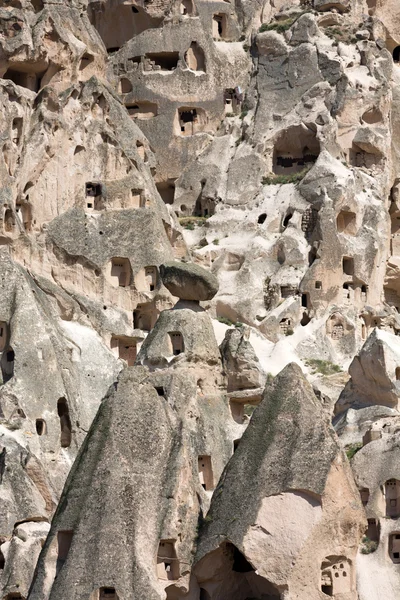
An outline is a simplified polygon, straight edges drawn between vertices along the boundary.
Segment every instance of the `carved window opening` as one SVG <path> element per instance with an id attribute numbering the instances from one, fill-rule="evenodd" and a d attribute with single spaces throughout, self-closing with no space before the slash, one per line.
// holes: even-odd
<path id="1" fill-rule="evenodd" d="M 56 576 L 57 576 L 66 562 L 71 545 L 72 544 L 73 532 L 72 530 L 65 530 L 63 531 L 58 531 L 57 536 L 58 551 L 57 555 L 56 570 Z"/>
<path id="2" fill-rule="evenodd" d="M 36 432 L 38 436 L 42 436 L 42 435 L 46 434 L 47 430 L 46 423 L 43 419 L 36 419 Z"/>
<path id="3" fill-rule="evenodd" d="M 217 40 L 222 39 L 226 39 L 227 19 L 227 14 L 213 14 L 212 31 L 213 39 Z"/>
<path id="4" fill-rule="evenodd" d="M 162 52 L 158 53 L 148 53 L 145 55 L 144 66 L 144 71 L 172 71 L 176 69 L 178 65 L 179 57 L 179 52 Z"/>
<path id="5" fill-rule="evenodd" d="M 157 578 L 163 580 L 178 580 L 180 575 L 179 564 L 175 549 L 175 540 L 160 540 L 157 556 Z"/>
<path id="6" fill-rule="evenodd" d="M 70 446 L 72 438 L 72 432 L 71 423 L 68 404 L 65 398 L 60 398 L 57 403 L 57 410 L 60 422 L 61 434 L 60 443 L 61 441 L 61 447 L 66 448 Z"/>
<path id="7" fill-rule="evenodd" d="M 179 332 L 171 332 L 168 334 L 169 336 L 171 347 L 172 353 L 175 357 L 176 356 L 184 352 L 184 342 L 182 334 Z"/>
<path id="8" fill-rule="evenodd" d="M 202 455 L 198 457 L 198 470 L 200 483 L 205 491 L 209 491 L 214 489 L 213 474 L 211 456 Z"/>

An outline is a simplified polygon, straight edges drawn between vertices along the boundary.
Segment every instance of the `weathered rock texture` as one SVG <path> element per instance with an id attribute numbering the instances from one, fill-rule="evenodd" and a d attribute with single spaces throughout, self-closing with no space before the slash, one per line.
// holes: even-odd
<path id="1" fill-rule="evenodd" d="M 400 11 L 397 0 L 253 0 L 230 2 L 219 0 L 0 0 L 0 600 L 22 599 L 137 600 L 313 599 L 362 600 L 399 596 L 397 522 L 397 438 L 400 380 Z M 347 450 L 369 522 L 365 521 L 350 467 L 339 446 Z M 366 535 L 355 557 L 363 527 Z"/>

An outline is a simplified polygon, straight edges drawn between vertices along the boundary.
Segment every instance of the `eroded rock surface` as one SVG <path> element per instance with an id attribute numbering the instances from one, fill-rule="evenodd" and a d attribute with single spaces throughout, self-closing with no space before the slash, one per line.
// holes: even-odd
<path id="1" fill-rule="evenodd" d="M 271 600 L 357 600 L 399 597 L 398 565 L 400 561 L 398 444 L 400 372 L 400 90 L 400 11 L 397 0 L 273 0 L 228 2 L 201 0 L 0 0 L 0 600 L 149 600 Z"/>

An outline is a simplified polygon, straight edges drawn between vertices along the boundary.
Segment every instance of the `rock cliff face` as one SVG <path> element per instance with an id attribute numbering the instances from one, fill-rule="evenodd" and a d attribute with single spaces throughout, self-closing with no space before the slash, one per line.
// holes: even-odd
<path id="1" fill-rule="evenodd" d="M 400 425 L 400 11 L 397 0 L 212 0 L 0 0 L 0 600 L 272 600 L 371 600 L 400 597 L 400 475 L 397 456 Z"/>

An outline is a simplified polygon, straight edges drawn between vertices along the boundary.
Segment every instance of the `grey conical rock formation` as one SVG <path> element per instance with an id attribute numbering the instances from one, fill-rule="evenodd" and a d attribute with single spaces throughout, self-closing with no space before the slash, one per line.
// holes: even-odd
<path id="1" fill-rule="evenodd" d="M 354 560 L 364 522 L 362 506 L 346 459 L 340 449 L 332 429 L 311 387 L 297 365 L 290 364 L 267 386 L 262 403 L 257 408 L 237 450 L 225 469 L 214 495 L 199 542 L 195 572 L 199 585 L 208 592 L 219 586 L 221 600 L 233 597 L 238 600 L 249 598 L 301 598 L 320 599 L 322 590 L 344 600 L 356 600 Z"/>
<path id="2" fill-rule="evenodd" d="M 115 590 L 119 598 L 164 599 L 164 588 L 172 588 L 184 595 L 188 590 L 191 565 L 199 515 L 207 504 L 208 490 L 212 490 L 231 454 L 232 440 L 227 439 L 224 428 L 230 419 L 229 410 L 222 398 L 206 399 L 196 398 L 196 381 L 190 374 L 150 373 L 143 366 L 123 370 L 117 387 L 104 400 L 67 481 L 51 530 L 38 563 L 38 568 L 29 597 L 33 600 L 86 600 L 97 597 L 102 588 Z M 216 431 L 216 414 L 221 421 Z M 201 473 L 201 463 L 207 463 Z"/>

